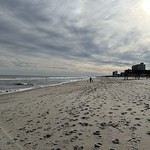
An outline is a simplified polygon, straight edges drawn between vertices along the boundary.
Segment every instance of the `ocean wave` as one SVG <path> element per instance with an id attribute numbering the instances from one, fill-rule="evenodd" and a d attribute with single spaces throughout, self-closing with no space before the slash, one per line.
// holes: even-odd
<path id="1" fill-rule="evenodd" d="M 6 94 L 18 92 L 25 91 L 33 89 L 41 88 L 46 87 L 55 86 L 64 84 L 78 81 L 86 80 L 88 78 L 84 78 L 80 79 L 74 79 L 61 82 L 54 84 L 49 84 L 43 85 L 45 84 L 41 85 L 37 85 L 34 83 L 16 83 L 14 84 L 21 85 L 27 85 L 25 84 L 29 85 L 33 85 L 32 86 L 27 88 L 28 87 L 25 88 L 21 87 L 23 88 L 19 88 L 15 89 L 17 88 L 12 89 L 8 89 L 0 90 L 0 96 L 2 94 Z"/>
<path id="2" fill-rule="evenodd" d="M 28 83 L 14 83 L 14 85 L 19 85 L 17 86 L 22 85 L 28 85 Z"/>
<path id="3" fill-rule="evenodd" d="M 26 81 L 31 80 L 47 80 L 48 79 L 57 80 L 61 79 L 65 80 L 74 79 L 83 79 L 88 77 L 55 77 L 49 76 L 51 77 L 21 77 L 7 78 L 1 78 L 0 76 L 0 80 L 5 81 L 3 80 L 7 80 L 10 81 L 8 80 L 12 81 L 23 80 L 21 81 L 28 80 Z"/>
<path id="4" fill-rule="evenodd" d="M 10 89 L 0 90 L 0 95 L 6 94 L 19 92 L 24 91 L 30 90 L 35 88 L 21 88 L 19 89 Z"/>
<path id="5" fill-rule="evenodd" d="M 19 83 L 14 83 L 14 85 L 22 86 L 21 85 L 25 86 L 29 85 L 27 86 L 35 86 L 37 84 L 35 83 L 27 83 L 17 82 Z"/>

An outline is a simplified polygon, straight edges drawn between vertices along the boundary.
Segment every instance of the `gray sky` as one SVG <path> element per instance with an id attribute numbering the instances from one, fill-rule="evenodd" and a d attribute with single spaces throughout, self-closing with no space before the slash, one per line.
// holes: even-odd
<path id="1" fill-rule="evenodd" d="M 110 74 L 114 70 L 122 71 L 129 68 L 133 65 L 141 62 L 145 62 L 149 70 L 150 58 L 150 1 L 148 0 L 0 0 L 0 74 L 18 74 L 51 75 L 99 75 Z"/>

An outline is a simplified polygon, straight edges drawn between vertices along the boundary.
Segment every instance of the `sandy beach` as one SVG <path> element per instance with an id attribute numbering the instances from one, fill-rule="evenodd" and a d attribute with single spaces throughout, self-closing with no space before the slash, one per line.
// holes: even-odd
<path id="1" fill-rule="evenodd" d="M 150 79 L 130 80 L 124 80 L 120 78 L 103 78 L 94 78 L 94 82 L 90 83 L 87 81 L 74 82 L 52 87 L 48 87 L 22 92 L 3 95 L 0 95 L 0 150 L 83 150 L 129 150 L 150 150 Z"/>

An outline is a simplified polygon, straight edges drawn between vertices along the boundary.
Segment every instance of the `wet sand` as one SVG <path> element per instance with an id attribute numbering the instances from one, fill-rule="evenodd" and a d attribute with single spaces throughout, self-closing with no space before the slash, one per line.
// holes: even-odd
<path id="1" fill-rule="evenodd" d="M 92 83 L 85 81 L 64 84 L 58 86 L 50 87 L 10 94 L 0 96 L 0 150 L 83 150 L 81 149 L 90 150 L 149 150 L 150 148 L 150 79 L 132 80 L 126 80 L 115 78 L 98 78 Z"/>

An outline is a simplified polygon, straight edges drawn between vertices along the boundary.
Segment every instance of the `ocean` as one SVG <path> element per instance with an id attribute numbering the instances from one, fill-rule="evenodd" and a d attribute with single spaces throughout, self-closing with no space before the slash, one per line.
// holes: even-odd
<path id="1" fill-rule="evenodd" d="M 87 77 L 70 77 L 56 76 L 58 77 L 50 76 L 36 76 L 18 75 L 0 75 L 0 94 L 3 94 L 16 92 L 28 90 L 37 88 L 49 86 L 53 86 L 65 83 L 77 81 L 87 79 Z"/>

